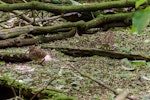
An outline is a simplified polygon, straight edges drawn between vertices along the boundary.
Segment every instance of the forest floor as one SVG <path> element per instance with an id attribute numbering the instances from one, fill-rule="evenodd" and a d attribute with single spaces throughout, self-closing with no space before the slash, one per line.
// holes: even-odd
<path id="1" fill-rule="evenodd" d="M 125 89 L 129 89 L 131 96 L 136 98 L 140 100 L 149 100 L 143 98 L 150 98 L 150 62 L 143 61 L 139 60 L 117 59 L 113 59 L 108 57 L 97 56 L 87 57 L 72 57 L 55 50 L 44 49 L 51 54 L 52 58 L 57 59 L 57 61 L 53 61 L 39 65 L 34 61 L 23 63 L 8 63 L 0 62 L 1 65 L 0 70 L 0 76 L 7 76 L 16 80 L 31 87 L 41 88 L 45 86 L 53 77 L 58 77 L 52 81 L 50 85 L 46 88 L 57 90 L 67 95 L 76 97 L 80 100 L 113 100 L 115 96 L 111 91 L 99 85 L 92 80 L 88 78 L 82 76 L 70 67 L 67 65 L 70 64 L 77 68 L 81 72 L 97 80 L 106 84 L 118 92 L 120 92 Z M 114 52 L 128 53 L 133 54 L 139 54 L 143 56 L 147 56 L 150 57 L 150 35 L 149 28 L 146 29 L 144 33 L 139 35 L 135 34 L 130 34 L 130 29 L 120 28 L 116 28 L 108 31 L 113 31 L 115 34 L 115 42 L 116 48 Z M 55 41 L 55 42 L 40 44 L 38 45 L 51 46 L 70 47 L 81 48 L 79 47 L 86 48 L 98 48 L 103 49 L 100 42 L 103 37 L 105 32 L 97 32 L 96 34 L 82 35 L 84 36 L 70 38 L 68 39 Z M 28 51 L 28 47 L 22 47 L 18 48 L 14 48 L 0 49 L 1 52 L 5 51 L 14 52 L 22 52 L 24 53 Z"/>

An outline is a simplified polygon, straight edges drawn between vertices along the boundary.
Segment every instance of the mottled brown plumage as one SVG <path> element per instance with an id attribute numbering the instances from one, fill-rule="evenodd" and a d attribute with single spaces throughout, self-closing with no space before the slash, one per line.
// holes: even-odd
<path id="1" fill-rule="evenodd" d="M 29 58 L 32 60 L 38 61 L 39 65 L 40 64 L 45 60 L 45 56 L 47 55 L 47 51 L 46 53 L 44 50 L 34 46 L 30 46 L 29 49 Z"/>
<path id="2" fill-rule="evenodd" d="M 109 50 L 112 45 L 113 47 L 114 41 L 114 33 L 113 32 L 110 32 L 106 33 L 106 34 L 102 40 L 101 41 L 101 45 L 107 50 Z"/>

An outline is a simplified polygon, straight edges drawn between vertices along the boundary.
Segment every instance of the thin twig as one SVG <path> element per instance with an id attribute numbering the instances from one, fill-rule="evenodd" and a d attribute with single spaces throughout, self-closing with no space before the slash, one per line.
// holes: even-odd
<path id="1" fill-rule="evenodd" d="M 116 95 L 120 94 L 119 93 L 113 89 L 109 87 L 109 86 L 102 82 L 100 82 L 93 78 L 85 74 L 84 74 L 81 72 L 71 64 L 69 64 L 70 67 L 77 71 L 80 75 L 89 79 L 93 81 L 102 86 L 111 91 Z M 135 100 L 131 97 L 127 96 L 128 99 L 133 100 Z"/>
<path id="2" fill-rule="evenodd" d="M 115 94 L 119 94 L 117 92 L 105 84 L 105 83 L 97 81 L 97 80 L 85 74 L 84 74 L 81 72 L 71 64 L 70 63 L 70 67 L 77 71 L 80 75 L 89 79 L 90 79 L 100 85 L 108 89 L 109 90 L 110 90 Z"/>
<path id="3" fill-rule="evenodd" d="M 15 98 L 17 95 L 15 90 L 14 87 L 11 86 L 11 89 L 14 95 Z"/>
<path id="4" fill-rule="evenodd" d="M 13 93 L 15 98 L 17 96 L 16 92 L 13 86 L 12 86 L 15 82 L 15 79 L 14 79 L 11 84 L 11 88 L 11 89 Z M 16 79 L 17 79 L 17 78 L 16 77 Z"/>
<path id="5" fill-rule="evenodd" d="M 49 80 L 49 81 L 45 87 L 44 87 L 31 97 L 30 100 L 33 100 L 36 96 L 47 88 L 47 86 L 51 84 L 54 80 L 58 78 L 59 77 L 54 77 L 53 79 Z"/>

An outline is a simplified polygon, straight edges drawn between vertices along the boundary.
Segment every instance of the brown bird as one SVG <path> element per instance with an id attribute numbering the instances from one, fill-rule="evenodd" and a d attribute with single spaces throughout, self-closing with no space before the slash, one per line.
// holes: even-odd
<path id="1" fill-rule="evenodd" d="M 45 60 L 49 58 L 49 62 L 51 59 L 51 58 L 49 54 L 45 51 L 42 49 L 35 46 L 30 46 L 29 49 L 29 58 L 32 60 L 34 60 L 38 62 L 38 64 L 42 64 Z"/>
<path id="2" fill-rule="evenodd" d="M 107 50 L 109 50 L 112 45 L 113 47 L 114 41 L 114 33 L 112 32 L 108 32 L 101 41 L 101 45 Z"/>

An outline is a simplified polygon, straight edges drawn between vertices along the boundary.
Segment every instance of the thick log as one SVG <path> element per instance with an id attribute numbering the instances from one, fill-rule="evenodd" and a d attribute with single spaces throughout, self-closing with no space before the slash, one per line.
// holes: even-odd
<path id="1" fill-rule="evenodd" d="M 73 22 L 75 23 L 70 22 L 58 25 L 52 26 L 47 26 L 43 27 L 37 26 L 30 26 L 32 25 L 21 27 L 17 27 L 9 29 L 6 29 L 0 30 L 0 39 L 6 39 L 15 37 L 19 36 L 23 34 L 27 34 L 40 35 L 45 35 L 50 34 L 55 32 L 57 34 L 56 32 L 62 32 L 66 30 L 67 32 L 67 30 L 69 31 L 74 27 L 78 27 L 85 26 L 85 22 L 83 21 L 79 21 L 77 22 Z"/>
<path id="2" fill-rule="evenodd" d="M 27 54 L 0 54 L 0 60 L 7 62 L 24 62 L 31 61 L 31 60 L 28 56 Z"/>
<path id="3" fill-rule="evenodd" d="M 74 36 L 76 32 L 76 28 L 74 28 L 68 32 L 63 32 L 58 34 L 50 35 L 44 35 L 36 36 L 32 38 L 17 37 L 15 38 L 3 40 L 0 41 L 0 48 L 12 47 L 16 47 L 30 45 L 37 43 L 44 43 L 57 40 L 69 38 Z"/>
<path id="4" fill-rule="evenodd" d="M 26 26 L 22 27 L 17 27 L 9 29 L 6 29 L 0 30 L 0 39 L 6 39 L 16 37 L 22 34 L 26 34 L 32 31 L 33 31 L 33 30 L 32 26 Z"/>
<path id="5" fill-rule="evenodd" d="M 88 5 L 89 4 L 85 5 L 81 5 L 65 6 L 59 6 L 59 5 L 57 6 L 52 4 L 48 4 L 36 1 L 28 2 L 29 3 L 24 3 L 8 4 L 0 4 L 0 10 L 2 11 L 6 11 L 21 10 L 25 10 L 29 9 L 36 10 L 43 10 L 54 13 L 59 13 L 59 14 L 63 13 L 72 12 L 78 12 L 91 11 L 104 10 L 102 9 L 117 8 L 130 7 L 134 7 L 135 5 L 136 0 L 123 0 L 121 1 L 115 1 L 105 2 L 99 3 L 95 3 Z"/>

